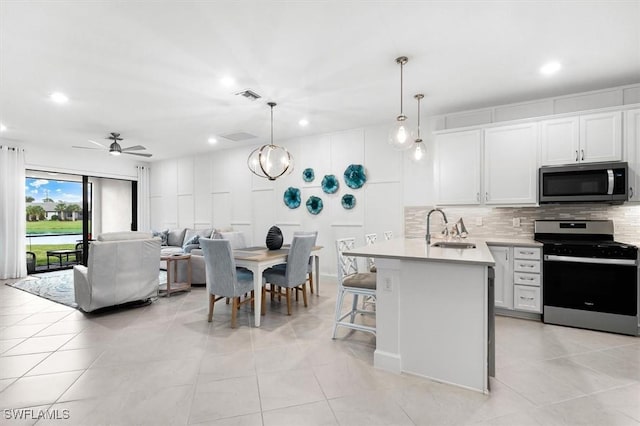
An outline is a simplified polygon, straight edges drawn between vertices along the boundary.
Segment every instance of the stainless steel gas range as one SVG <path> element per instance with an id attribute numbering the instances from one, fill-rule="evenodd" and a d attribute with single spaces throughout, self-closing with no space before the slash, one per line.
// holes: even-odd
<path id="1" fill-rule="evenodd" d="M 613 241 L 614 230 L 612 221 L 572 221 L 542 220 L 535 222 L 535 239 L 543 244 L 543 321 L 547 323 L 578 327 L 639 336 L 639 267 L 638 247 Z"/>

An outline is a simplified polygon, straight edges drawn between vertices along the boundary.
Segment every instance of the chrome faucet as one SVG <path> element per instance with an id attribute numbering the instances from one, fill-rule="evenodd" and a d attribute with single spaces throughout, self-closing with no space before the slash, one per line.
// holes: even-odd
<path id="1" fill-rule="evenodd" d="M 445 224 L 445 226 L 448 222 L 445 214 L 442 210 L 438 208 L 434 208 L 428 212 L 426 220 L 426 240 L 427 244 L 430 244 L 431 237 L 430 232 L 430 217 L 433 212 L 439 212 L 442 214 Z"/>

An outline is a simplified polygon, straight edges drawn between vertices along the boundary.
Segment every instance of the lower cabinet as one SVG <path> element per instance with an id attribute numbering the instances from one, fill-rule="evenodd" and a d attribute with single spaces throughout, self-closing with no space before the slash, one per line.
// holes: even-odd
<path id="1" fill-rule="evenodd" d="M 495 280 L 494 284 L 495 294 L 495 306 L 500 308 L 513 309 L 513 278 L 511 257 L 511 247 L 505 246 L 488 246 L 491 252 L 495 262 L 494 271 L 495 269 Z"/>
<path id="2" fill-rule="evenodd" d="M 535 313 L 542 313 L 541 292 L 542 287 L 541 268 L 541 249 L 537 247 L 515 246 L 488 246 L 495 260 L 495 306 L 502 309 Z"/>

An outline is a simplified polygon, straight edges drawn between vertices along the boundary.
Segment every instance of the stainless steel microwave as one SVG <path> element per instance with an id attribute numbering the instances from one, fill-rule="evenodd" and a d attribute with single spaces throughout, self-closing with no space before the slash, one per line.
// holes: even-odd
<path id="1" fill-rule="evenodd" d="M 555 203 L 584 203 L 597 202 L 618 204 L 628 200 L 628 164 L 624 162 L 611 162 L 609 163 L 597 163 L 555 166 L 544 166 L 539 169 L 539 195 L 538 200 L 540 204 Z"/>

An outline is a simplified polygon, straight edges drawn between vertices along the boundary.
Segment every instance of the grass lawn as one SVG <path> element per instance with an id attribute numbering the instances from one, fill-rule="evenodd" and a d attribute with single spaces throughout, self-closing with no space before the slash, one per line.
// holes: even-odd
<path id="1" fill-rule="evenodd" d="M 50 221 L 46 221 L 26 222 L 26 230 L 27 234 L 63 234 L 82 233 L 82 221 Z"/>
<path id="2" fill-rule="evenodd" d="M 36 254 L 36 266 L 41 266 L 47 264 L 47 259 L 46 252 L 50 250 L 69 249 L 75 249 L 75 244 L 53 244 L 51 245 L 31 245 L 30 250 L 28 245 L 26 248 L 26 251 L 30 251 Z M 51 257 L 50 262 L 56 263 L 59 260 L 55 257 Z M 71 254 L 70 256 L 70 260 L 74 258 Z M 66 260 L 66 257 L 62 258 Z"/>

